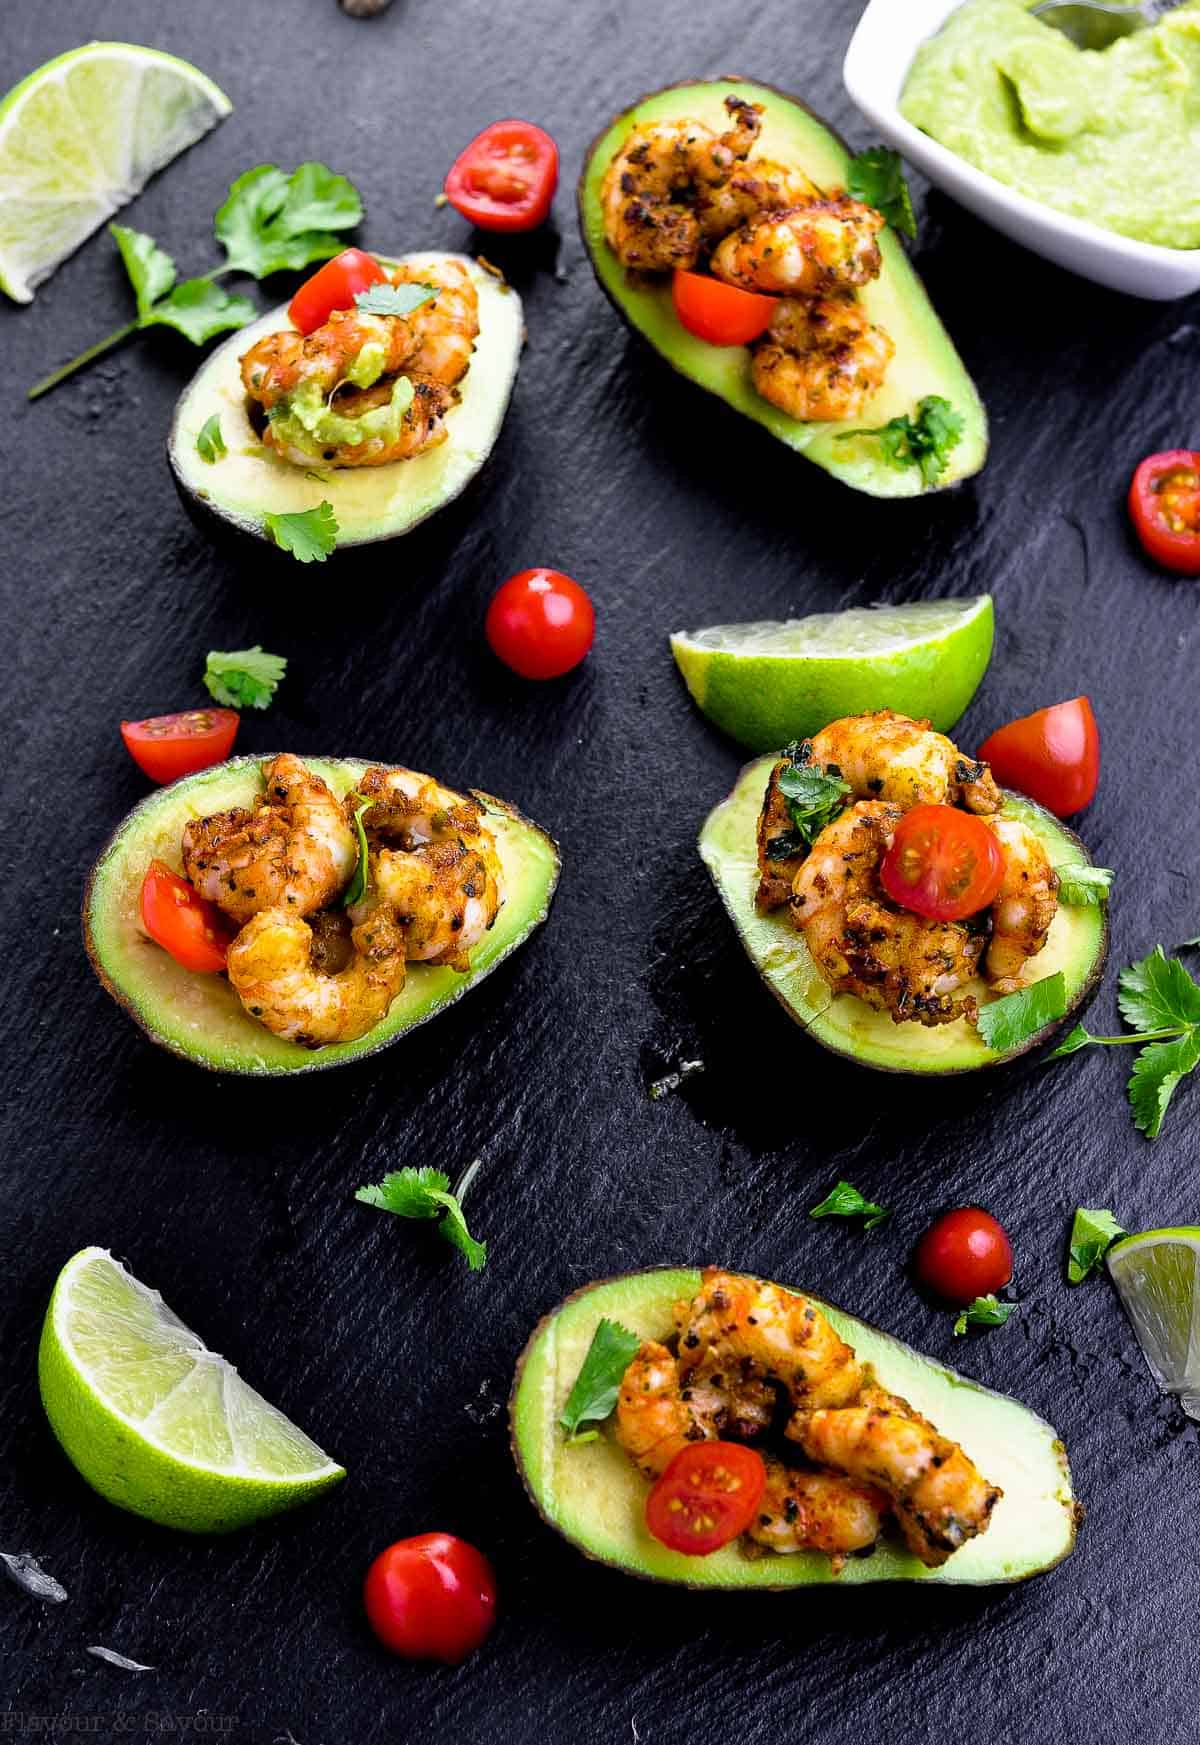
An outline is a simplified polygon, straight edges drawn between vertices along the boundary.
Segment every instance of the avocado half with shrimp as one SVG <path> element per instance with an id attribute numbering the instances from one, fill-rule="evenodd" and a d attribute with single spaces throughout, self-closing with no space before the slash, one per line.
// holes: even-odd
<path id="1" fill-rule="evenodd" d="M 169 465 L 184 505 L 205 532 L 246 536 L 273 544 L 264 515 L 303 512 L 327 501 L 334 507 L 338 549 L 392 539 L 408 532 L 456 498 L 482 469 L 498 437 L 515 380 L 525 335 L 521 299 L 506 282 L 463 255 L 426 252 L 396 258 L 378 257 L 385 267 L 404 265 L 427 268 L 450 261 L 468 271 L 478 299 L 479 332 L 469 368 L 459 387 L 460 399 L 446 414 L 447 440 L 415 457 L 374 467 L 299 467 L 263 445 L 251 417 L 240 372 L 240 358 L 257 340 L 291 325 L 285 304 L 229 337 L 206 359 L 178 400 L 167 444 Z M 207 460 L 200 446 L 201 430 L 216 416 L 226 452 Z"/>
<path id="2" fill-rule="evenodd" d="M 554 840 L 505 802 L 476 791 L 500 857 L 506 896 L 491 929 L 471 952 L 468 972 L 414 962 L 385 1018 L 359 1040 L 311 1049 L 279 1038 L 249 1016 L 224 975 L 190 972 L 149 938 L 140 920 L 140 890 L 146 868 L 155 857 L 180 872 L 182 829 L 190 820 L 230 808 L 252 806 L 262 791 L 261 765 L 269 758 L 239 757 L 184 778 L 150 795 L 127 816 L 99 857 L 89 879 L 83 906 L 83 931 L 89 957 L 103 986 L 155 1043 L 204 1067 L 246 1075 L 269 1076 L 320 1070 L 376 1053 L 464 996 L 525 941 L 547 915 L 558 879 L 559 857 Z M 303 763 L 341 799 L 372 765 L 371 760 L 304 756 Z"/>
<path id="3" fill-rule="evenodd" d="M 882 385 L 857 418 L 844 424 L 798 421 L 761 398 L 751 380 L 746 346 L 716 347 L 689 334 L 675 314 L 670 275 L 631 277 L 606 242 L 601 200 L 602 183 L 612 158 L 635 125 L 675 120 L 700 120 L 720 134 L 729 127 L 726 96 L 763 106 L 761 131 L 753 154 L 800 169 L 823 190 L 846 187 L 852 154 L 845 142 L 803 102 L 771 87 L 737 78 L 678 84 L 645 96 L 611 122 L 590 147 L 577 191 L 583 238 L 600 284 L 619 313 L 676 370 L 851 487 L 880 498 L 910 497 L 927 489 L 918 467 L 889 464 L 877 440 L 841 440 L 849 431 L 876 429 L 896 417 L 914 414 L 921 401 L 934 395 L 946 399 L 963 418 L 963 431 L 935 488 L 942 489 L 978 472 L 987 455 L 987 420 L 982 401 L 893 230 L 887 226 L 879 235 L 882 271 L 858 293 L 867 317 L 889 334 L 896 348 Z"/>
<path id="4" fill-rule="evenodd" d="M 995 1066 L 1040 1047 L 1077 1016 L 1099 986 L 1107 954 L 1108 936 L 1107 910 L 1103 904 L 1070 906 L 1060 902 L 1045 946 L 1030 962 L 1025 981 L 1034 982 L 1062 971 L 1066 990 L 1066 1011 L 1008 1052 L 989 1047 L 966 1018 L 930 1028 L 913 1021 L 895 1023 L 888 1012 L 876 1010 L 851 993 L 833 993 L 784 908 L 763 914 L 754 901 L 759 881 L 756 829 L 767 781 L 775 759 L 767 756 L 744 766 L 730 795 L 711 812 L 698 838 L 700 852 L 752 963 L 773 994 L 811 1038 L 834 1052 L 873 1068 L 911 1074 L 950 1074 Z M 1004 789 L 1001 816 L 1021 821 L 1040 840 L 1056 870 L 1091 863 L 1084 845 L 1070 829 L 1033 801 Z M 989 997 L 983 980 L 965 985 L 984 1005 Z"/>
<path id="5" fill-rule="evenodd" d="M 808 1295 L 861 1360 L 872 1365 L 879 1385 L 901 1396 L 965 1450 L 989 1482 L 1004 1490 L 985 1531 L 954 1552 L 940 1567 L 927 1568 L 895 1537 L 885 1537 L 869 1557 L 851 1557 L 836 1577 L 824 1553 L 803 1552 L 747 1558 L 734 1543 L 703 1557 L 672 1551 L 648 1533 L 643 1516 L 649 1485 L 616 1442 L 610 1424 L 591 1442 L 569 1443 L 557 1421 L 601 1319 L 615 1320 L 643 1339 L 668 1341 L 674 1332 L 673 1304 L 696 1295 L 702 1277 L 697 1269 L 644 1270 L 586 1285 L 539 1322 L 518 1363 L 510 1402 L 511 1450 L 526 1488 L 541 1517 L 587 1557 L 648 1579 L 697 1588 L 784 1591 L 812 1585 L 849 1585 L 900 1580 L 939 1584 L 984 1585 L 1019 1581 L 1050 1568 L 1073 1550 L 1079 1514 L 1065 1449 L 1054 1428 L 1019 1401 L 983 1387 L 835 1306 Z"/>

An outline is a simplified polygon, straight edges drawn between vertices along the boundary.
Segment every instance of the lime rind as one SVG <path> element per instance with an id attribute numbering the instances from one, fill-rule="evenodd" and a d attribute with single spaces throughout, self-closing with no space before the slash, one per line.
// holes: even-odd
<path id="1" fill-rule="evenodd" d="M 1107 1257 L 1108 1270 L 1128 1315 L 1149 1368 L 1161 1392 L 1177 1395 L 1189 1417 L 1200 1419 L 1200 1227 L 1177 1227 L 1128 1235 L 1114 1244 Z"/>

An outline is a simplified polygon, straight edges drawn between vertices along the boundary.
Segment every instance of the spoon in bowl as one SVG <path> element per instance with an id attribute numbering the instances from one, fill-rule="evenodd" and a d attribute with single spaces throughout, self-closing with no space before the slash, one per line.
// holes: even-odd
<path id="1" fill-rule="evenodd" d="M 1042 0 L 1031 9 L 1033 15 L 1062 32 L 1080 48 L 1093 51 L 1105 49 L 1121 38 L 1156 24 L 1160 18 L 1180 4 L 1182 0 L 1140 0 L 1132 5 L 1119 0 Z"/>

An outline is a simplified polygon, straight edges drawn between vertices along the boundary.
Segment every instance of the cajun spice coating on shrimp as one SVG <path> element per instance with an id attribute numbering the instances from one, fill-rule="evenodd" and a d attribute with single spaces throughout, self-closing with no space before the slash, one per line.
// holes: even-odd
<path id="1" fill-rule="evenodd" d="M 438 293 L 433 300 L 419 306 L 404 318 L 413 338 L 414 347 L 404 364 L 405 373 L 422 376 L 452 388 L 467 374 L 479 331 L 478 296 L 468 270 L 458 262 L 450 260 L 423 265 L 401 264 L 391 271 L 390 278 L 395 286 L 411 284 L 431 287 Z"/>
<path id="2" fill-rule="evenodd" d="M 710 245 L 749 223 L 764 213 L 798 205 L 821 196 L 820 192 L 803 171 L 768 159 L 752 156 L 734 167 L 727 180 L 715 186 L 702 186 L 695 198 L 695 209 L 703 240 Z"/>
<path id="3" fill-rule="evenodd" d="M 1058 907 L 1059 880 L 1042 843 L 1026 825 L 1018 820 L 989 817 L 986 821 L 1000 841 L 1004 853 L 1005 869 L 1003 879 L 991 908 L 992 934 L 985 961 L 985 972 L 997 995 L 1013 992 L 1021 985 L 1020 974 L 1026 961 L 1043 950 Z"/>
<path id="4" fill-rule="evenodd" d="M 674 1457 L 689 1442 L 719 1438 L 726 1404 L 720 1391 L 699 1386 L 684 1388 L 676 1358 L 666 1346 L 656 1341 L 645 1341 L 626 1369 L 618 1393 L 614 1423 L 617 1442 L 647 1477 L 658 1477 Z"/>
<path id="5" fill-rule="evenodd" d="M 875 1486 L 857 1483 L 829 1470 L 792 1467 L 771 1456 L 765 1456 L 766 1483 L 755 1520 L 746 1531 L 749 1540 L 781 1554 L 815 1550 L 830 1557 L 834 1574 L 839 1572 L 848 1555 L 874 1547 L 890 1507 L 889 1498 Z"/>
<path id="6" fill-rule="evenodd" d="M 870 322 L 855 297 L 830 295 L 802 301 L 790 296 L 780 299 L 764 338 L 752 349 L 751 376 L 757 393 L 791 417 L 808 422 L 846 421 L 860 416 L 868 399 L 881 388 L 896 347 L 884 329 Z"/>
<path id="7" fill-rule="evenodd" d="M 880 212 L 842 193 L 833 197 L 811 199 L 782 210 L 765 213 L 721 241 L 712 256 L 712 274 L 727 283 L 752 291 L 792 297 L 810 297 L 862 287 L 878 276 L 882 265 L 877 237 L 885 222 Z"/>
<path id="8" fill-rule="evenodd" d="M 409 317 L 372 315 L 353 310 L 333 312 L 326 323 L 307 336 L 289 329 L 268 335 L 249 348 L 241 360 L 241 375 L 247 394 L 269 411 L 302 386 L 311 386 L 327 397 L 348 380 L 367 352 L 376 380 L 379 375 L 398 372 L 415 351 L 417 342 Z"/>
<path id="9" fill-rule="evenodd" d="M 837 720 L 805 742 L 796 761 L 836 769 L 857 797 L 892 801 L 906 811 L 920 804 L 953 804 L 980 815 L 999 812 L 1003 800 L 986 763 L 966 758 L 947 737 L 932 730 L 929 720 L 916 720 L 887 709 Z"/>

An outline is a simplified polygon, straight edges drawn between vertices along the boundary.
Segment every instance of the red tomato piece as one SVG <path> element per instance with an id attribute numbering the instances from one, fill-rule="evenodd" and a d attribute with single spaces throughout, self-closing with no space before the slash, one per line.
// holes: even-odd
<path id="1" fill-rule="evenodd" d="M 143 880 L 140 903 L 143 922 L 149 935 L 178 962 L 189 970 L 209 973 L 224 970 L 228 945 L 236 931 L 215 905 L 200 896 L 189 883 L 156 858 L 151 862 Z"/>
<path id="2" fill-rule="evenodd" d="M 508 119 L 492 123 L 474 138 L 455 160 L 445 180 L 444 193 L 461 215 L 483 230 L 506 233 L 528 231 L 542 224 L 548 215 L 558 179 L 559 155 L 555 140 L 541 128 L 524 120 Z"/>
<path id="3" fill-rule="evenodd" d="M 717 1440 L 689 1444 L 677 1453 L 654 1485 L 646 1502 L 646 1523 L 651 1534 L 669 1548 L 691 1555 L 705 1555 L 732 1541 L 751 1524 L 762 1495 L 767 1473 L 760 1453 L 741 1444 Z"/>
<path id="4" fill-rule="evenodd" d="M 127 749 L 144 773 L 157 783 L 164 784 L 222 761 L 230 755 L 241 719 L 236 711 L 224 707 L 163 715 L 134 722 L 121 721 L 121 734 Z"/>
<path id="5" fill-rule="evenodd" d="M 1010 1240 L 999 1222 L 979 1206 L 964 1206 L 944 1213 L 928 1228 L 918 1242 L 914 1256 L 914 1268 L 918 1281 L 936 1296 L 959 1306 L 967 1306 L 977 1297 L 997 1292 L 1011 1281 L 1013 1270 L 1013 1253 Z"/>
<path id="6" fill-rule="evenodd" d="M 456 1665 L 482 1644 L 492 1628 L 496 1618 L 496 1580 L 491 1564 L 475 1547 L 451 1534 L 433 1532 L 397 1541 L 380 1554 L 369 1567 L 364 1586 L 364 1601 L 370 1625 L 381 1642 L 394 1653 L 411 1660 L 437 1660 Z"/>
<path id="7" fill-rule="evenodd" d="M 545 680 L 558 677 L 573 669 L 585 658 L 594 641 L 595 613 L 587 593 L 568 576 L 552 569 L 530 569 L 514 575 L 502 585 L 492 599 L 485 620 L 485 636 L 495 655 L 515 672 L 526 679 Z"/>
<path id="8" fill-rule="evenodd" d="M 356 295 L 374 285 L 387 282 L 388 276 L 374 256 L 352 246 L 325 263 L 295 292 L 288 311 L 291 321 L 302 334 L 308 335 L 326 323 L 333 312 L 352 309 Z"/>
<path id="9" fill-rule="evenodd" d="M 1129 511 L 1143 548 L 1151 559 L 1168 570 L 1190 576 L 1200 575 L 1200 451 L 1174 450 L 1151 455 L 1141 462 L 1134 474 L 1128 498 Z"/>
<path id="10" fill-rule="evenodd" d="M 998 782 L 1026 794 L 1058 816 L 1066 817 L 1088 805 L 1096 793 L 1100 766 L 1100 743 L 1097 725 L 1088 697 L 1081 696 L 1017 719 L 993 733 L 979 748 L 979 757 L 989 763 Z"/>
<path id="11" fill-rule="evenodd" d="M 880 867 L 880 882 L 894 902 L 923 916 L 942 921 L 965 919 L 992 904 L 1004 876 L 1005 860 L 999 840 L 982 819 L 949 805 L 917 805 L 902 817 Z"/>
<path id="12" fill-rule="evenodd" d="M 673 280 L 673 300 L 676 313 L 682 325 L 697 338 L 716 346 L 732 346 L 748 344 L 766 330 L 776 309 L 778 299 L 741 289 L 700 273 L 676 270 Z"/>

